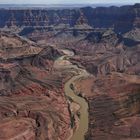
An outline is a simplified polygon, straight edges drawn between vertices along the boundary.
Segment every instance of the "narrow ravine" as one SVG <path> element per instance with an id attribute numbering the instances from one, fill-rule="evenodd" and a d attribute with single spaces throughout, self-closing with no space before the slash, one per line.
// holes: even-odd
<path id="1" fill-rule="evenodd" d="M 75 82 L 74 81 L 78 80 L 79 78 L 86 77 L 88 76 L 88 72 L 87 74 L 86 70 L 81 69 L 76 66 L 77 65 L 73 65 L 67 60 L 65 60 L 63 59 L 71 56 L 74 56 L 74 53 L 71 51 L 67 50 L 63 50 L 63 51 L 65 55 L 57 59 L 54 66 L 58 68 L 59 66 L 59 68 L 63 67 L 68 68 L 73 68 L 77 69 L 79 73 L 75 76 L 73 76 L 70 80 L 66 82 L 64 88 L 66 96 L 72 99 L 72 101 L 80 105 L 79 114 L 80 112 L 79 122 L 78 127 L 73 134 L 73 135 L 70 140 L 83 140 L 85 139 L 85 135 L 88 130 L 88 104 L 84 98 L 77 96 L 74 92 L 72 88 L 71 90 L 71 84 Z"/>

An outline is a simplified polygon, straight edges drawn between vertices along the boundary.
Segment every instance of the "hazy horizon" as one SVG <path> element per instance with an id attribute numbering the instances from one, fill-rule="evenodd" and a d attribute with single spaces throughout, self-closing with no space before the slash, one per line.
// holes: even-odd
<path id="1" fill-rule="evenodd" d="M 1 4 L 45 4 L 45 5 L 49 4 L 47 5 L 52 4 L 113 4 L 111 3 L 116 4 L 129 4 L 140 3 L 140 0 L 132 0 L 134 1 L 130 0 L 80 0 L 80 2 L 78 2 L 74 0 L 50 0 L 52 1 L 44 0 L 40 0 L 38 3 L 38 0 L 1 0 L 0 3 Z"/>

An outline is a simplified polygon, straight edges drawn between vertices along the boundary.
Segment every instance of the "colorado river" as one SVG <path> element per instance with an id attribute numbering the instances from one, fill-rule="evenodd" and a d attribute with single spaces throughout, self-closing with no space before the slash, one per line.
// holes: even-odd
<path id="1" fill-rule="evenodd" d="M 66 82 L 64 88 L 66 96 L 67 96 L 73 100 L 73 102 L 74 102 L 80 105 L 80 111 L 79 109 L 80 115 L 79 122 L 79 126 L 75 132 L 74 131 L 73 135 L 70 140 L 84 140 L 84 137 L 88 129 L 88 104 L 84 98 L 77 96 L 71 88 L 71 84 L 75 82 L 74 81 L 78 80 L 80 78 L 89 76 L 88 75 L 88 73 L 84 70 L 79 68 L 75 65 L 72 65 L 68 60 L 64 60 L 64 58 L 71 56 L 75 55 L 74 54 L 72 51 L 66 50 L 61 50 L 64 52 L 65 56 L 60 57 L 57 61 L 56 59 L 55 66 L 57 67 L 74 68 L 78 70 L 79 72 L 80 73 L 75 76 L 73 76 L 70 80 Z"/>

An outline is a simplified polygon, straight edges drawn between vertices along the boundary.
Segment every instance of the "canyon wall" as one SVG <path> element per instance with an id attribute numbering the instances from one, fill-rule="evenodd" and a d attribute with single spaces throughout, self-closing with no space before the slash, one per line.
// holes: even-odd
<path id="1" fill-rule="evenodd" d="M 120 32 L 125 32 L 129 30 L 133 27 L 140 27 L 140 4 L 136 4 L 132 6 L 113 7 L 115 6 L 109 7 L 102 7 L 94 8 L 88 7 L 76 9 L 63 9 L 59 10 L 39 9 L 25 9 L 21 10 L 13 9 L 12 10 L 0 9 L 0 17 L 1 21 L 0 23 L 0 27 L 8 26 L 19 26 L 17 27 L 25 26 L 23 27 L 30 26 L 46 26 L 64 24 L 73 27 L 77 25 L 81 25 L 86 24 L 94 28 L 115 28 L 115 31 Z"/>

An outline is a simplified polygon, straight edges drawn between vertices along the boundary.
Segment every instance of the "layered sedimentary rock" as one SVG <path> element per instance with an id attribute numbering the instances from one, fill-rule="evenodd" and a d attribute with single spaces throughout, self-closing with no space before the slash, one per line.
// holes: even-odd
<path id="1" fill-rule="evenodd" d="M 1 20 L 0 27 L 9 26 L 19 26 L 17 27 L 25 26 L 23 27 L 30 26 L 42 26 L 42 27 L 46 26 L 62 24 L 69 25 L 73 27 L 80 24 L 80 25 L 85 24 L 86 24 L 92 27 L 99 28 L 115 28 L 115 31 L 120 32 L 125 32 L 129 30 L 133 27 L 140 27 L 140 20 L 139 22 L 140 17 L 139 13 L 140 9 L 140 4 L 135 4 L 137 5 L 131 6 L 114 7 L 104 8 L 105 7 L 93 8 L 89 7 L 78 9 L 53 10 L 49 10 L 43 9 L 44 10 L 36 9 L 31 9 L 15 10 L 17 9 L 7 10 L 1 9 L 0 12 L 0 16 Z"/>
<path id="2" fill-rule="evenodd" d="M 16 96 L 18 95 L 11 97 L 1 97 L 0 100 L 1 100 L 0 107 L 0 119 L 1 117 L 0 126 L 0 133 L 1 131 L 0 139 L 6 140 L 11 139 L 15 139 L 19 140 L 23 139 L 32 140 L 38 139 L 41 140 L 48 139 L 52 140 L 56 139 L 63 139 L 63 140 L 67 139 L 70 135 L 70 130 L 69 128 L 70 122 L 69 114 L 67 110 L 67 106 L 64 98 L 57 93 L 53 92 L 49 94 L 52 97 L 42 96 L 32 96 L 34 95 L 28 96 Z M 36 90 L 36 92 L 40 92 L 38 91 Z"/>
<path id="3" fill-rule="evenodd" d="M 105 31 L 98 31 L 91 32 L 86 36 L 81 39 L 75 43 L 75 46 L 70 44 L 67 47 L 75 51 L 75 57 L 71 58 L 71 62 L 85 69 L 92 74 L 92 77 L 80 79 L 75 83 L 78 95 L 85 97 L 89 104 L 89 130 L 86 136 L 87 140 L 124 140 L 131 139 L 131 140 L 140 138 L 139 133 L 140 128 L 139 125 L 139 105 L 140 101 L 139 97 L 140 91 L 140 63 L 139 59 L 140 51 L 139 32 L 139 28 L 136 28 L 124 34 L 118 34 L 113 31 L 109 29 Z"/>
<path id="4" fill-rule="evenodd" d="M 75 83 L 77 88 L 77 93 L 79 93 L 86 98 L 89 102 L 89 108 L 90 106 L 89 115 L 90 120 L 89 125 L 89 131 L 86 137 L 87 140 L 103 140 L 101 139 L 108 140 L 124 140 L 131 139 L 140 138 L 139 131 L 140 130 L 139 123 L 139 109 L 140 101 L 139 97 L 140 87 L 140 77 L 138 76 L 124 74 L 116 73 L 112 73 L 112 74 L 105 76 L 94 77 L 83 79 L 80 80 Z M 87 88 L 84 87 L 86 86 Z"/>
<path id="5" fill-rule="evenodd" d="M 139 39 L 140 31 L 140 5 L 137 4 L 132 6 L 91 8 L 89 7 L 78 9 L 54 10 L 38 10 L 34 9 L 30 10 L 9 10 L 1 9 L 0 14 L 1 22 L 0 27 L 6 27 L 2 29 L 7 31 L 16 29 L 18 35 L 2 32 L 0 34 L 0 117 L 0 139 L 4 140 L 13 139 L 25 139 L 30 140 L 34 139 L 65 140 L 70 136 L 71 129 L 70 128 L 71 122 L 69 106 L 65 96 L 63 88 L 66 81 L 71 75 L 70 71 L 66 70 L 62 71 L 56 70 L 53 66 L 54 61 L 61 55 L 60 49 L 69 49 L 73 51 L 75 55 L 69 58 L 69 63 L 66 59 L 64 62 L 69 64 L 73 63 L 85 70 L 91 75 L 87 78 L 82 78 L 75 82 L 73 87 L 81 97 L 83 95 L 89 104 L 89 129 L 86 135 L 86 140 L 131 140 L 140 138 L 139 132 L 140 132 L 139 122 L 140 118 L 139 111 L 140 113 L 140 79 L 140 37 Z M 9 132 L 5 130 L 5 127 L 9 128 Z M 19 35 L 25 35 L 26 39 L 20 36 Z"/>
<path id="6" fill-rule="evenodd" d="M 139 57 L 138 57 L 140 53 L 140 42 L 135 40 L 136 39 L 131 39 L 131 44 L 130 41 L 128 46 L 128 43 L 129 37 L 126 36 L 131 33 L 129 33 L 129 32 L 124 35 L 119 35 L 109 30 L 102 33 L 103 32 L 92 32 L 88 34 L 86 38 L 81 40 L 76 43 L 76 46 L 72 47 L 74 46 L 69 45 L 70 48 L 75 50 L 76 56 L 72 58 L 73 62 L 78 64 L 79 63 L 83 65 L 89 72 L 95 75 L 104 75 L 109 74 L 112 72 L 116 72 L 132 74 L 139 74 L 140 70 L 139 69 Z M 136 37 L 137 39 L 138 35 L 132 35 Z"/>
<path id="7" fill-rule="evenodd" d="M 13 34 L 1 33 L 0 38 L 1 45 L 0 46 L 0 83 L 0 127 L 0 139 L 3 140 L 15 139 L 20 140 L 24 139 L 31 140 L 36 140 L 34 139 L 42 140 L 46 139 L 53 140 L 57 139 L 66 140 L 71 134 L 70 123 L 70 115 L 67 102 L 64 93 L 62 85 L 65 74 L 61 75 L 61 72 L 54 72 L 52 69 L 54 60 L 62 54 L 58 50 L 48 46 L 42 48 L 30 41 L 14 35 Z"/>

